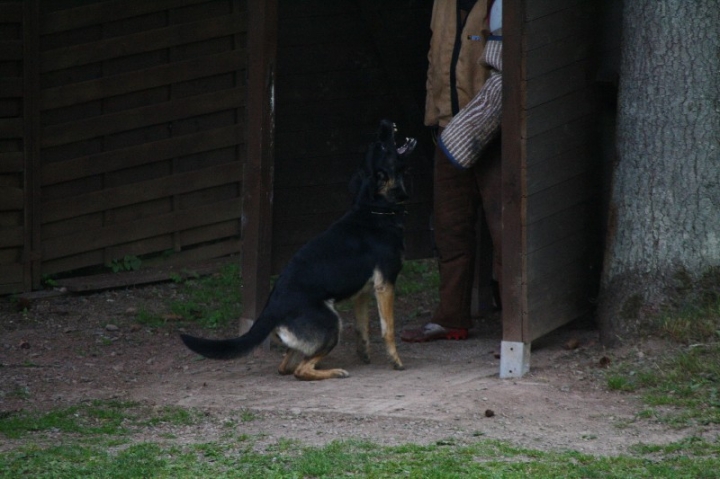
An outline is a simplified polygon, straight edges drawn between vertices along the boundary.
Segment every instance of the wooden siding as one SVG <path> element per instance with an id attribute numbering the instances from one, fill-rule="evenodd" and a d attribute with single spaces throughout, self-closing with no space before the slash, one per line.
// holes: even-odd
<path id="1" fill-rule="evenodd" d="M 161 0 L 49 1 L 29 0 L 25 2 L 0 3 L 0 227 L 0 294 L 38 287 L 42 276 L 104 265 L 127 255 L 143 257 L 147 265 L 160 261 L 173 264 L 206 259 L 240 252 L 240 215 L 246 127 L 247 12 L 244 0 Z"/>
<path id="2" fill-rule="evenodd" d="M 512 110 L 504 139 L 517 143 L 505 146 L 505 161 L 511 154 L 516 158 L 506 175 L 510 188 L 520 196 L 513 198 L 511 189 L 505 192 L 507 200 L 512 199 L 513 209 L 506 210 L 505 221 L 510 248 L 505 250 L 510 260 L 508 273 L 515 281 L 509 297 L 510 310 L 506 310 L 506 340 L 528 343 L 591 310 L 599 276 L 600 229 L 599 198 L 602 159 L 599 148 L 597 88 L 594 77 L 597 61 L 594 51 L 599 15 L 598 2 L 587 0 L 559 0 L 544 2 L 512 1 L 519 35 L 506 39 L 505 65 L 511 64 L 513 55 L 524 59 L 522 66 L 505 78 L 511 103 L 505 108 Z"/>
<path id="3" fill-rule="evenodd" d="M 426 64 L 432 1 L 401 1 L 389 3 L 341 0 L 333 2 L 280 0 L 279 5 L 275 183 L 273 226 L 273 269 L 276 273 L 300 246 L 323 230 L 349 207 L 348 183 L 353 173 L 361 163 L 367 143 L 372 140 L 381 117 L 395 121 L 401 135 L 417 137 L 421 143 L 413 157 L 412 176 L 408 182 L 412 193 L 405 239 L 409 258 L 432 256 L 430 217 L 432 183 L 429 152 L 432 145 L 427 129 L 423 127 Z"/>
<path id="4" fill-rule="evenodd" d="M 25 171 L 25 129 L 23 96 L 25 75 L 23 57 L 25 43 L 23 36 L 23 5 L 20 1 L 11 3 L 0 3 L 0 16 L 3 20 L 0 30 L 0 275 L 0 295 L 24 290 L 29 279 L 25 266 L 28 251 L 25 247 L 28 233 L 27 216 L 29 206 L 26 202 L 28 188 Z"/>

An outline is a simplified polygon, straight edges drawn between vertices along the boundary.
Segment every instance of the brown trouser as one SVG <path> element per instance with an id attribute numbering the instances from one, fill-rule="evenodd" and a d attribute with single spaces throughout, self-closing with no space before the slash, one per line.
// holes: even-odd
<path id="1" fill-rule="evenodd" d="M 453 166 L 440 149 L 436 147 L 434 161 L 434 232 L 436 244 L 439 254 L 440 290 L 440 303 L 431 321 L 450 328 L 472 328 L 471 307 L 471 295 L 473 286 L 477 238 L 476 232 L 478 208 L 482 204 L 493 244 L 493 266 L 495 279 L 500 281 L 501 265 L 501 193 L 500 142 L 497 138 L 485 151 L 481 159 L 471 168 L 463 170 Z"/>

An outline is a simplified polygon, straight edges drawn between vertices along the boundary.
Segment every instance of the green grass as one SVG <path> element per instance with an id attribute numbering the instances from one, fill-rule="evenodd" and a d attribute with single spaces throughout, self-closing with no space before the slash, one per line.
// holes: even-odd
<path id="1" fill-rule="evenodd" d="M 664 314 L 659 318 L 657 327 L 661 335 L 679 343 L 688 344 L 695 342 L 715 341 L 720 340 L 720 301 L 706 305 L 701 305 L 687 306 L 678 312 Z"/>
<path id="2" fill-rule="evenodd" d="M 180 283 L 179 296 L 183 299 L 176 299 L 169 306 L 172 313 L 188 320 L 192 320 L 204 327 L 212 329 L 225 325 L 232 320 L 236 320 L 241 316 L 242 310 L 241 293 L 242 285 L 239 265 L 234 263 L 225 266 L 217 274 L 198 278 L 192 278 Z M 155 324 L 163 318 L 148 313 L 145 318 L 138 318 L 139 322 L 147 324 Z"/>
<path id="3" fill-rule="evenodd" d="M 555 453 L 514 447 L 499 441 L 483 441 L 459 445 L 445 443 L 423 446 L 410 444 L 390 447 L 350 440 L 333 442 L 323 447 L 304 447 L 295 441 L 279 441 L 259 451 L 251 437 L 242 437 L 224 441 L 187 444 L 173 444 L 146 442 L 109 447 L 105 444 L 65 441 L 59 446 L 24 446 L 0 456 L 0 477 L 70 478 L 79 477 L 117 478 L 140 477 L 174 478 L 221 477 L 263 478 L 329 478 L 346 477 L 369 478 L 527 478 L 690 478 L 717 477 L 720 464 L 720 445 L 697 439 L 660 447 L 637 445 L 632 454 L 610 457 L 596 457 L 571 451 Z"/>
<path id="4" fill-rule="evenodd" d="M 424 292 L 429 292 L 437 294 L 440 282 L 436 260 L 415 260 L 413 261 L 405 261 L 403 268 L 397 280 L 396 291 L 398 296 L 409 295 Z"/>
<path id="5" fill-rule="evenodd" d="M 268 445 L 259 446 L 260 437 L 252 435 L 254 414 L 246 410 L 239 410 L 221 423 L 214 424 L 217 419 L 194 410 L 175 407 L 154 408 L 131 402 L 95 401 L 42 414 L 25 413 L 0 416 L 0 436 L 5 446 L 0 458 L 0 478 L 30 477 L 39 478 L 117 478 L 140 477 L 175 478 L 218 477 L 267 478 L 326 478 L 347 477 L 370 478 L 557 478 L 703 478 L 720 477 L 720 442 L 694 437 L 666 445 L 637 444 L 622 455 L 605 457 L 588 455 L 576 451 L 546 452 L 514 446 L 506 442 L 480 439 L 472 433 L 464 440 L 442 440 L 430 445 L 407 444 L 398 446 L 385 446 L 353 440 L 335 441 L 321 447 L 308 447 L 296 440 L 281 439 Z M 222 433 L 216 441 L 178 440 L 157 426 L 191 426 L 196 438 L 206 438 L 206 426 L 219 425 Z"/>
<path id="6" fill-rule="evenodd" d="M 199 414 L 191 410 L 175 407 L 165 407 L 157 409 L 145 407 L 141 407 L 138 403 L 117 401 L 92 401 L 91 403 L 78 405 L 41 414 L 28 412 L 8 413 L 0 418 L 0 434 L 10 439 L 19 439 L 34 433 L 46 433 L 50 432 L 85 436 L 106 435 L 125 435 L 140 427 L 156 426 L 161 424 L 186 425 L 195 423 L 199 418 Z"/>
<path id="7" fill-rule="evenodd" d="M 607 377 L 608 389 L 641 394 L 643 400 L 650 408 L 641 412 L 641 417 L 654 419 L 679 427 L 720 424 L 720 336 L 720 302 L 716 301 L 699 308 L 685 309 L 679 312 L 664 315 L 659 322 L 659 333 L 665 338 L 680 344 L 670 343 L 671 350 L 662 355 L 637 361 L 622 361 L 610 370 Z"/>

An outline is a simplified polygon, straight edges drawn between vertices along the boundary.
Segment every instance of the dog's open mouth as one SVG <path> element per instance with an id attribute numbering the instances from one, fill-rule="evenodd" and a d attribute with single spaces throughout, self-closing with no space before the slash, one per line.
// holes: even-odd
<path id="1" fill-rule="evenodd" d="M 405 143 L 401 145 L 396 147 L 398 155 L 403 155 L 408 154 L 413 151 L 417 144 L 417 140 L 413 138 L 406 138 Z"/>

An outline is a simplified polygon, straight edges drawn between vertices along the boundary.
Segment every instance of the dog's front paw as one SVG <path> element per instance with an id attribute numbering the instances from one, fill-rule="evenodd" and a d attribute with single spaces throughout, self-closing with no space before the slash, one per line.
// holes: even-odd
<path id="1" fill-rule="evenodd" d="M 396 370 L 400 371 L 405 370 L 405 368 L 403 364 L 398 362 L 399 363 L 394 363 L 393 366 L 394 370 Z"/>
<path id="2" fill-rule="evenodd" d="M 334 377 L 337 378 L 346 378 L 350 377 L 350 376 L 349 372 L 343 369 L 337 369 L 335 370 L 334 371 Z"/>

